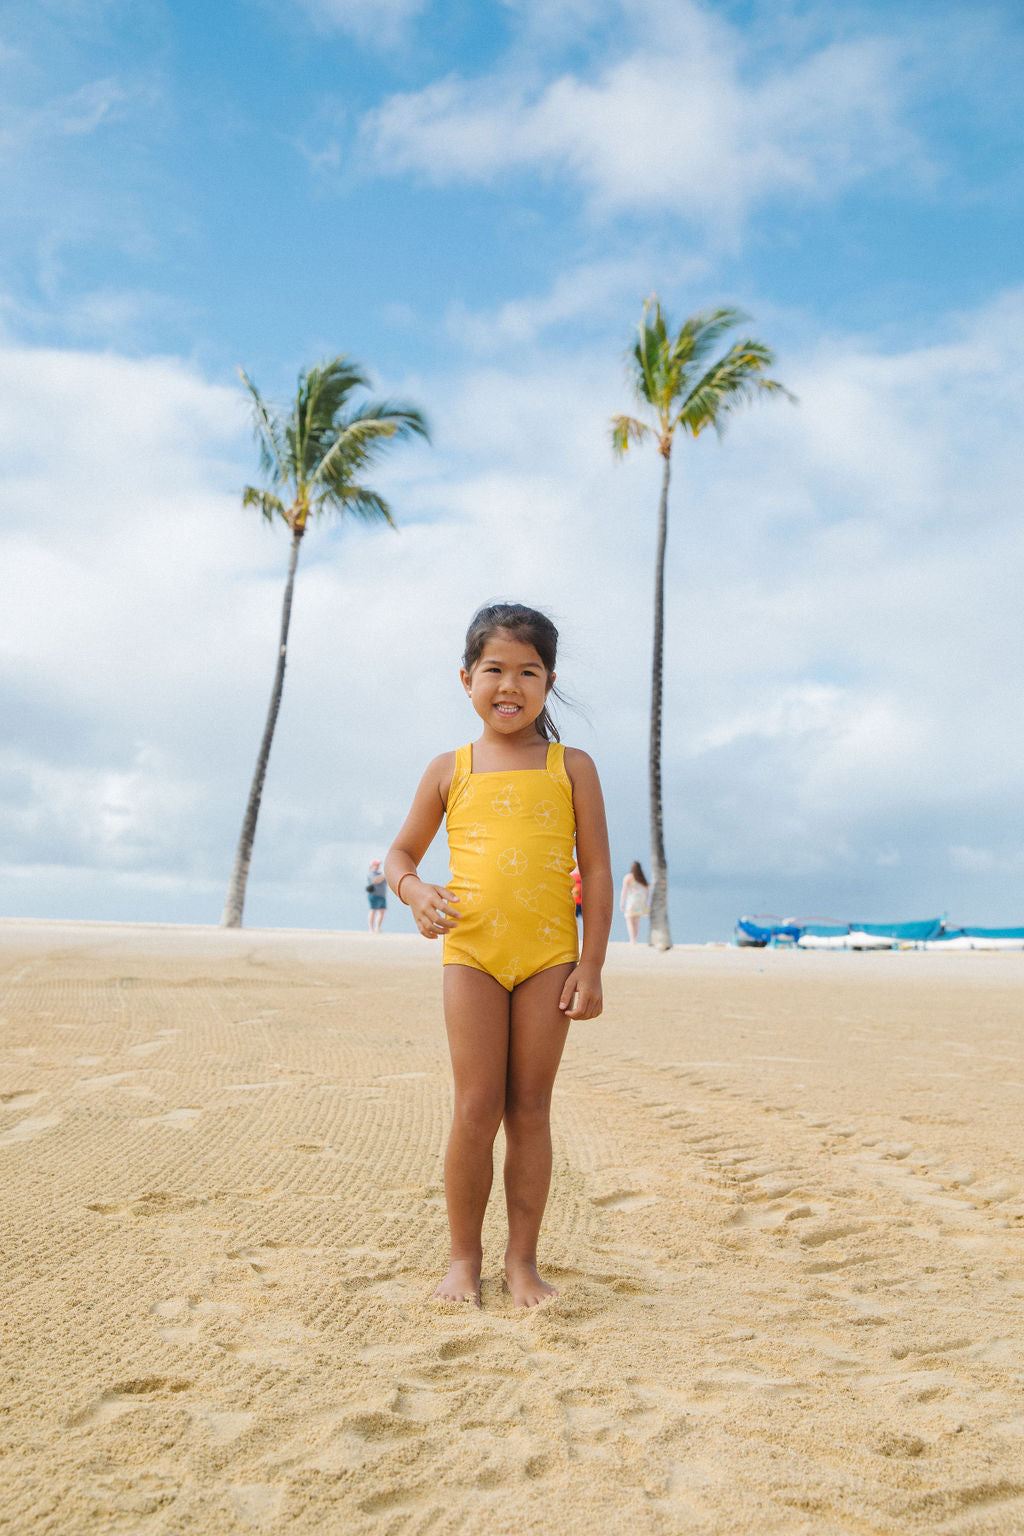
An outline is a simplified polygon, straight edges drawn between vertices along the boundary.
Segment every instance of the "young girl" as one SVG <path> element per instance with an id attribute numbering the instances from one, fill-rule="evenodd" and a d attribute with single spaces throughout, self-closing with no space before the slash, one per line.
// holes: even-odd
<path id="1" fill-rule="evenodd" d="M 420 934 L 444 940 L 444 1010 L 455 1085 L 454 1117 L 445 1160 L 445 1185 L 451 1240 L 450 1269 L 433 1294 L 441 1299 L 480 1306 L 483 1220 L 493 1177 L 492 1149 L 499 1125 L 504 1124 L 506 1141 L 504 1177 L 508 1222 L 504 1275 L 515 1306 L 535 1307 L 556 1293 L 538 1274 L 536 1248 L 551 1176 L 550 1098 L 571 1020 L 596 1018 L 602 1009 L 601 976 L 612 912 L 613 893 L 603 801 L 596 768 L 585 752 L 561 746 L 546 704 L 555 681 L 557 629 L 545 615 L 519 604 L 485 606 L 474 616 L 467 634 L 460 680 L 484 727 L 477 741 L 432 760 L 419 784 L 410 813 L 385 859 L 385 873 L 396 896 L 411 908 Z M 420 880 L 416 869 L 446 817 L 452 879 L 443 887 Z M 570 877 L 575 849 L 584 888 L 582 952 L 579 956 Z"/>

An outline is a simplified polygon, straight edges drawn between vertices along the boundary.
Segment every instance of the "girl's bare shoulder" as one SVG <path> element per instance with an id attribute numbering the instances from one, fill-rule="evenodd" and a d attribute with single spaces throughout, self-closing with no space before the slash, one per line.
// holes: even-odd
<path id="1" fill-rule="evenodd" d="M 424 773 L 422 783 L 435 786 L 442 803 L 446 805 L 456 765 L 456 751 L 452 750 L 436 756 L 428 765 Z"/>
<path id="2" fill-rule="evenodd" d="M 595 763 L 588 753 L 578 748 L 566 747 L 564 755 L 565 768 L 571 782 L 575 785 L 579 779 L 584 782 L 593 782 L 597 780 L 597 771 Z"/>

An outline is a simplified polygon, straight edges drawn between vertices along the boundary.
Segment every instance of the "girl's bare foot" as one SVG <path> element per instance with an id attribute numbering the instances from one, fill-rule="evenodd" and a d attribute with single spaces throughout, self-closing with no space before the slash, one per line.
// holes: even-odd
<path id="1" fill-rule="evenodd" d="M 433 1298 L 480 1307 L 480 1291 L 481 1265 L 468 1260 L 453 1260 L 447 1274 L 434 1291 Z"/>
<path id="2" fill-rule="evenodd" d="M 512 1259 L 506 1255 L 505 1264 L 505 1280 L 514 1305 L 518 1307 L 535 1307 L 544 1303 L 558 1295 L 557 1290 L 541 1279 L 534 1264 L 529 1262 Z"/>

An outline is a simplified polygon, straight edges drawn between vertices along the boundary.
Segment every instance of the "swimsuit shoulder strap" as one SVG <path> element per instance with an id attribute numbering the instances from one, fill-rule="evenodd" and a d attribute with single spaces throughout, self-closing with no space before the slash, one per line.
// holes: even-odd
<path id="1" fill-rule="evenodd" d="M 547 750 L 546 771 L 556 780 L 563 783 L 571 789 L 571 783 L 564 765 L 565 745 L 560 742 L 550 742 Z"/>
<path id="2" fill-rule="evenodd" d="M 451 809 L 454 805 L 459 794 L 470 777 L 472 769 L 472 744 L 467 744 L 457 748 L 455 756 L 455 766 L 448 794 L 447 808 Z"/>

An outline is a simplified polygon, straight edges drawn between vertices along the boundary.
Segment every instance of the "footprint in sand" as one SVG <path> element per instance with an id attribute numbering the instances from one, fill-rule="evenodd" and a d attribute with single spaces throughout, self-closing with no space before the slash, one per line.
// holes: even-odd
<path id="1" fill-rule="evenodd" d="M 167 1125 L 179 1130 L 192 1128 L 203 1112 L 199 1107 L 179 1107 L 171 1110 L 161 1115 L 142 1118 L 138 1123 L 142 1125 Z"/>
<path id="2" fill-rule="evenodd" d="M 190 1402 L 183 1405 L 196 1421 L 204 1426 L 216 1444 L 227 1444 L 243 1435 L 256 1420 L 255 1412 L 244 1410 L 225 1410 L 203 1402 Z"/>
<path id="3" fill-rule="evenodd" d="M 727 1217 L 727 1225 L 733 1228 L 754 1229 L 767 1232 L 773 1231 L 782 1224 L 784 1213 L 775 1205 L 762 1206 L 758 1205 L 738 1204 Z"/>
<path id="4" fill-rule="evenodd" d="M 124 1071 L 115 1073 L 95 1076 L 82 1079 L 75 1084 L 77 1090 L 91 1093 L 101 1091 L 106 1088 L 120 1085 L 128 1079 L 135 1075 L 133 1071 Z"/>
<path id="5" fill-rule="evenodd" d="M 28 1117 L 18 1122 L 0 1136 L 0 1145 L 8 1145 L 32 1140 L 57 1126 L 63 1118 L 60 1114 L 46 1116 Z"/>
<path id="6" fill-rule="evenodd" d="M 85 1209 L 105 1216 L 129 1215 L 142 1217 L 181 1214 L 209 1204 L 209 1197 L 186 1197 L 158 1191 L 146 1194 L 129 1203 L 103 1202 L 94 1202 L 87 1205 Z"/>
<path id="7" fill-rule="evenodd" d="M 628 1210 L 650 1205 L 657 1203 L 657 1196 L 633 1190 L 623 1189 L 617 1189 L 607 1194 L 599 1196 L 591 1196 L 591 1203 L 598 1208 L 609 1210 Z"/>
<path id="8" fill-rule="evenodd" d="M 206 1346 L 243 1362 L 279 1364 L 289 1361 L 310 1337 L 310 1330 L 293 1319 L 268 1317 L 253 1327 L 242 1322 L 247 1309 L 241 1305 L 183 1296 L 172 1296 L 154 1304 L 150 1310 L 160 1336 L 168 1343 L 187 1347 Z"/>
<path id="9" fill-rule="evenodd" d="M 17 1090 L 0 1094 L 0 1109 L 4 1110 L 13 1109 L 23 1110 L 31 1107 L 37 1103 L 43 1096 L 41 1091 L 29 1090 Z"/>
<path id="10" fill-rule="evenodd" d="M 66 1419 L 64 1424 L 69 1428 L 85 1428 L 109 1422 L 125 1413 L 149 1404 L 171 1400 L 178 1394 L 191 1388 L 192 1383 L 188 1381 L 154 1376 L 129 1380 L 111 1387 L 83 1408 Z"/>
<path id="11" fill-rule="evenodd" d="M 219 1322 L 226 1318 L 233 1320 L 239 1317 L 242 1309 L 238 1306 L 217 1304 L 211 1301 L 178 1296 L 169 1298 L 154 1304 L 150 1310 L 153 1317 L 157 1319 L 157 1332 L 168 1342 L 178 1344 L 198 1344 L 204 1339 L 203 1323 L 210 1321 Z"/>
<path id="12" fill-rule="evenodd" d="M 225 1084 L 222 1091 L 227 1092 L 247 1092 L 291 1086 L 288 1080 L 267 1080 L 257 1082 Z"/>
<path id="13" fill-rule="evenodd" d="M 283 1339 L 261 1341 L 249 1338 L 239 1341 L 210 1341 L 225 1354 L 246 1364 L 266 1364 L 283 1365 L 293 1358 L 303 1341 Z"/>
<path id="14" fill-rule="evenodd" d="M 590 1204 L 602 1210 L 626 1211 L 657 1203 L 659 1198 L 646 1189 L 648 1174 L 644 1169 L 632 1167 L 611 1167 L 605 1166 L 594 1180 L 596 1187 L 589 1196 Z"/>
<path id="15" fill-rule="evenodd" d="M 815 1248 L 849 1237 L 859 1236 L 870 1230 L 869 1225 L 864 1223 L 838 1222 L 826 1222 L 819 1226 L 800 1231 L 799 1241 L 806 1247 Z"/>
<path id="16" fill-rule="evenodd" d="M 234 1504 L 237 1515 L 245 1523 L 254 1527 L 267 1526 L 276 1521 L 283 1496 L 283 1489 L 265 1483 L 231 1484 L 228 1491 Z"/>
<path id="17" fill-rule="evenodd" d="M 288 1245 L 269 1239 L 262 1244 L 245 1246 L 228 1252 L 226 1257 L 231 1260 L 244 1260 L 255 1274 L 261 1278 L 272 1271 L 281 1267 L 281 1260 L 278 1256 L 278 1251 L 287 1249 Z M 323 1249 L 291 1249 L 301 1255 L 322 1253 Z"/>

